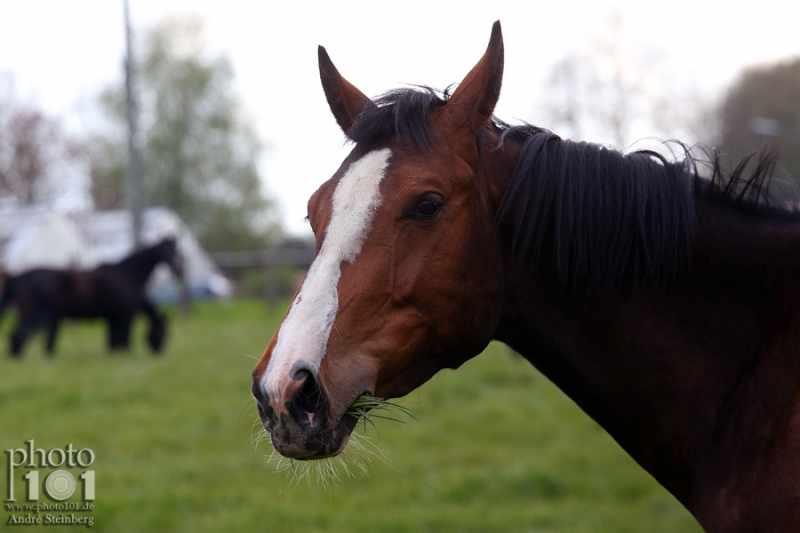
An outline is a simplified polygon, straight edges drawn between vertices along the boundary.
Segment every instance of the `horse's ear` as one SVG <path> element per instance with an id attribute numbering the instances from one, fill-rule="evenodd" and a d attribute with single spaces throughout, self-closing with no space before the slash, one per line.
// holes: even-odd
<path id="1" fill-rule="evenodd" d="M 359 113 L 369 106 L 375 104 L 359 90 L 340 75 L 323 46 L 319 46 L 318 52 L 320 76 L 324 92 L 331 110 L 340 127 L 346 134 L 352 125 Z"/>
<path id="2" fill-rule="evenodd" d="M 475 146 L 474 138 L 478 130 L 491 119 L 493 111 L 499 97 L 502 80 L 504 60 L 504 49 L 500 22 L 496 21 L 493 26 L 489 44 L 484 55 L 458 86 L 447 103 L 442 109 L 442 119 L 447 127 L 463 147 L 465 142 L 470 146 Z"/>

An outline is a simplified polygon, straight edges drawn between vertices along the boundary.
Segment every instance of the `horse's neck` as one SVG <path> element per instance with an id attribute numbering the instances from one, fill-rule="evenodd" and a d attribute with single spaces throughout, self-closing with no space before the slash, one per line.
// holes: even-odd
<path id="1" fill-rule="evenodd" d="M 139 284 L 143 285 L 147 280 L 155 267 L 160 261 L 159 255 L 150 251 L 146 250 L 137 253 L 125 259 L 118 264 L 119 269 L 129 278 Z"/>
<path id="2" fill-rule="evenodd" d="M 517 273 L 509 276 L 506 312 L 496 335 L 524 355 L 610 433 L 646 469 L 700 518 L 712 508 L 726 506 L 715 497 L 720 486 L 744 484 L 778 432 L 788 448 L 800 445 L 800 438 L 791 432 L 800 422 L 794 407 L 800 394 L 800 224 L 787 224 L 778 232 L 747 225 L 735 228 L 701 212 L 692 270 L 673 287 L 634 294 L 612 294 L 575 303 Z M 740 227 L 751 227 L 751 235 L 743 235 Z M 698 486 L 707 487 L 708 493 L 698 493 Z M 728 487 L 734 499 L 738 487 Z"/>

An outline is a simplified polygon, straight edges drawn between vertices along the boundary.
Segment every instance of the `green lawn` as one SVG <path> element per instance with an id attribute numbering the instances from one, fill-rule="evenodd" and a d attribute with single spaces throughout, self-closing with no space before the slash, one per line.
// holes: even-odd
<path id="1" fill-rule="evenodd" d="M 0 364 L 0 450 L 19 448 L 30 438 L 39 449 L 90 448 L 95 454 L 96 496 L 92 530 L 116 532 L 138 531 L 391 532 L 684 532 L 701 531 L 687 512 L 618 448 L 616 444 L 543 376 L 499 344 L 455 372 L 446 371 L 407 398 L 417 419 L 404 424 L 382 420 L 365 432 L 387 457 L 373 460 L 367 477 L 345 478 L 327 489 L 312 483 L 292 484 L 269 463 L 270 445 L 253 446 L 257 415 L 250 393 L 250 372 L 284 313 L 282 308 L 269 309 L 257 301 L 197 304 L 190 318 L 173 317 L 166 353 L 155 359 L 144 350 L 144 324 L 138 324 L 132 353 L 110 357 L 104 350 L 104 331 L 99 324 L 65 324 L 54 360 L 44 356 L 41 336 L 30 343 L 22 360 L 11 360 L 4 354 L 11 317 L 3 319 Z M 17 503 L 23 502 L 25 468 L 15 472 Z M 77 531 L 81 526 L 49 526 L 46 531 Z M 5 530 L 11 513 L 0 510 L 0 529 Z M 4 454 L 2 471 L 5 500 L 8 454 Z M 41 469 L 41 481 L 55 469 Z M 77 478 L 83 469 L 70 470 Z M 79 492 L 68 501 L 80 501 Z"/>

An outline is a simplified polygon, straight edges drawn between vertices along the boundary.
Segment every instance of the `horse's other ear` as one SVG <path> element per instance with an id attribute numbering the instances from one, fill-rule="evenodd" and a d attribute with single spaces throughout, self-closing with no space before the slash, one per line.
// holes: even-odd
<path id="1" fill-rule="evenodd" d="M 504 48 L 500 22 L 496 21 L 493 26 L 489 43 L 484 55 L 458 86 L 447 103 L 442 109 L 442 118 L 446 127 L 451 130 L 460 144 L 467 148 L 475 146 L 474 138 L 478 130 L 491 119 L 493 111 L 499 97 L 502 80 L 504 60 Z"/>
<path id="2" fill-rule="evenodd" d="M 342 130 L 346 135 L 359 113 L 367 107 L 374 105 L 372 101 L 358 89 L 340 75 L 323 46 L 319 46 L 318 52 L 320 76 L 323 88 L 330 108 L 335 118 Z"/>

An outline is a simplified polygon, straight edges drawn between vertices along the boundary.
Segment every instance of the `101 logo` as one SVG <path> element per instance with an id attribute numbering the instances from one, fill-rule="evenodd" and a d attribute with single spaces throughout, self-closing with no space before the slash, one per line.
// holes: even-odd
<path id="1" fill-rule="evenodd" d="M 56 501 L 65 501 L 74 495 L 80 483 L 83 501 L 93 501 L 95 497 L 95 470 L 85 470 L 76 477 L 69 471 L 63 468 L 87 468 L 93 464 L 96 456 L 91 449 L 85 448 L 76 451 L 71 443 L 62 448 L 56 448 L 46 451 L 40 448 L 36 448 L 33 439 L 28 439 L 25 447 L 6 450 L 8 470 L 7 495 L 6 502 L 16 502 L 15 483 L 17 469 L 28 469 L 27 473 L 22 478 L 26 486 L 25 497 L 27 501 L 39 501 L 40 487 L 50 499 Z M 39 469 L 49 469 L 60 468 L 47 473 L 41 473 Z"/>

